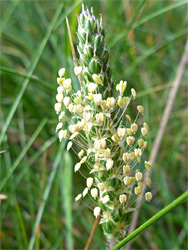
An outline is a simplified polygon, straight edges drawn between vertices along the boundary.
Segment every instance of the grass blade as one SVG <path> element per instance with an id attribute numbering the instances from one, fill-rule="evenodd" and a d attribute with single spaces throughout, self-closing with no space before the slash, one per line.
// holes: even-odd
<path id="1" fill-rule="evenodd" d="M 51 34 L 54 29 L 54 28 L 63 8 L 63 3 L 61 3 L 61 4 L 57 10 L 51 23 L 42 42 L 41 43 L 38 50 L 37 51 L 34 58 L 29 70 L 28 71 L 27 76 L 30 77 L 31 77 L 43 52 L 48 40 L 49 40 Z M 25 91 L 29 83 L 29 78 L 25 79 L 19 92 L 13 104 L 6 120 L 2 129 L 0 136 L 0 144 L 1 144 L 4 138 L 5 134 L 12 119 L 16 110 Z"/>
<path id="2" fill-rule="evenodd" d="M 36 218 L 33 228 L 32 235 L 30 239 L 29 246 L 29 248 L 27 249 L 31 250 L 33 249 L 35 241 L 37 229 L 39 225 L 42 218 L 42 217 L 46 203 L 47 200 L 51 189 L 52 185 L 54 179 L 60 162 L 62 157 L 62 152 L 64 149 L 66 142 L 67 141 L 63 141 L 63 143 L 61 143 L 60 148 L 58 152 L 54 161 L 53 167 L 51 172 L 45 189 L 43 194 L 42 201 L 39 208 Z"/>
<path id="3" fill-rule="evenodd" d="M 5 16 L 3 20 L 1 22 L 0 30 L 0 34 L 2 33 L 12 14 L 17 5 L 20 0 L 16 0 L 18 1 L 12 1 L 11 6 L 10 6 L 5 14 Z"/>
<path id="4" fill-rule="evenodd" d="M 144 17 L 138 21 L 133 24 L 131 28 L 134 29 L 135 29 L 140 26 L 146 22 L 147 22 L 156 17 L 167 12 L 176 8 L 184 5 L 188 3 L 188 0 L 184 1 L 180 1 L 170 5 L 170 6 L 165 7 L 158 10 Z M 126 29 L 122 31 L 110 42 L 108 47 L 111 49 L 114 45 L 123 38 L 124 38 L 127 33 L 127 27 Z"/>
<path id="5" fill-rule="evenodd" d="M 24 157 L 28 150 L 31 146 L 33 142 L 34 142 L 36 138 L 43 128 L 47 121 L 47 119 L 44 119 L 40 124 L 24 148 L 14 163 L 13 164 L 11 169 L 10 167 L 10 169 L 5 177 L 2 181 L 0 185 L 0 191 L 2 190 L 11 176 L 12 174 L 15 170 L 21 161 Z"/>
<path id="6" fill-rule="evenodd" d="M 158 220 L 161 218 L 173 209 L 182 203 L 186 200 L 188 199 L 188 191 L 185 192 L 172 202 L 160 211 L 147 221 L 138 228 L 132 233 L 129 235 L 114 247 L 113 248 L 112 250 L 120 249 L 123 246 L 137 236 Z"/>
<path id="7" fill-rule="evenodd" d="M 62 195 L 62 200 L 65 212 L 66 223 L 67 231 L 66 235 L 67 249 L 74 249 L 73 241 L 72 224 L 72 180 L 73 166 L 73 162 L 71 157 L 69 153 L 65 151 L 64 156 L 64 166 L 61 165 L 60 172 L 60 187 Z"/>
<path id="8" fill-rule="evenodd" d="M 23 237 L 24 245 L 25 245 L 25 249 L 29 248 L 28 247 L 28 242 L 27 235 L 24 224 L 20 209 L 18 203 L 16 203 L 16 209 L 20 223 L 20 225 Z"/>
<path id="9" fill-rule="evenodd" d="M 0 66 L 0 71 L 10 74 L 23 77 L 33 81 L 33 82 L 38 83 L 37 86 L 41 86 L 40 85 L 46 89 L 49 90 L 54 90 L 54 88 L 55 87 L 51 86 L 51 84 L 45 81 L 40 80 L 37 76 L 34 75 L 30 76 L 26 75 L 28 74 L 24 74 L 11 68 L 6 67 L 2 66 Z"/>
<path id="10" fill-rule="evenodd" d="M 146 51 L 146 53 L 145 53 L 139 57 L 138 58 L 135 62 L 136 63 L 133 63 L 129 70 L 125 73 L 126 77 L 131 75 L 136 67 L 142 63 L 145 59 L 151 55 L 152 55 L 157 51 L 168 44 L 168 43 L 172 42 L 177 39 L 181 37 L 182 36 L 187 34 L 187 28 L 184 29 L 174 34 L 169 35 L 166 39 L 165 41 L 161 42 L 161 43 L 154 46 Z"/>

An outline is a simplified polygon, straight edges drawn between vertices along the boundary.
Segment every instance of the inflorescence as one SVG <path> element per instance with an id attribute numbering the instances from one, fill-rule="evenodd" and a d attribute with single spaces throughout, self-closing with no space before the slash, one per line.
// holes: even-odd
<path id="1" fill-rule="evenodd" d="M 128 213 L 134 211 L 135 198 L 143 192 L 143 183 L 144 173 L 151 170 L 151 165 L 149 161 L 144 161 L 144 167 L 142 171 L 142 155 L 147 146 L 147 142 L 146 138 L 149 128 L 146 122 L 139 126 L 138 118 L 144 113 L 144 108 L 141 104 L 137 106 L 137 116 L 133 119 L 128 113 L 128 108 L 130 104 L 136 97 L 136 91 L 132 88 L 130 94 L 127 90 L 127 82 L 122 80 L 115 85 L 111 79 L 110 68 L 108 64 L 108 52 L 104 38 L 104 29 L 102 25 L 102 18 L 98 22 L 93 14 L 93 10 L 89 11 L 83 9 L 78 19 L 78 32 L 79 44 L 78 48 L 79 56 L 79 66 L 74 68 L 75 75 L 82 76 L 83 90 L 74 92 L 72 86 L 72 79 L 65 79 L 65 69 L 61 67 L 57 81 L 58 85 L 56 99 L 55 110 L 59 117 L 59 122 L 56 128 L 60 141 L 65 138 L 69 139 L 67 146 L 67 150 L 71 149 L 74 143 L 81 149 L 77 154 L 80 160 L 74 167 L 74 172 L 81 171 L 86 165 L 89 170 L 89 173 L 86 179 L 86 186 L 82 193 L 78 194 L 74 200 L 78 201 L 89 194 L 97 205 L 94 209 L 94 216 L 101 216 L 100 222 L 103 226 L 105 234 L 109 236 L 114 235 L 120 239 L 125 236 L 125 231 L 127 226 L 125 222 L 128 218 Z M 152 200 L 152 196 L 151 192 L 145 192 L 145 199 L 148 201 Z M 151 185 L 151 179 L 147 178 L 146 183 L 149 188 Z M 66 112 L 70 112 L 72 118 L 70 119 Z M 66 123 L 69 124 L 68 129 L 64 128 Z"/>

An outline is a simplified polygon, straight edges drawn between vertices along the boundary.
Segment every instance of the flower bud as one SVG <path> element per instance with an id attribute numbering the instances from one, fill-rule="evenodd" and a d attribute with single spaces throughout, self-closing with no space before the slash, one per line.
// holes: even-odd
<path id="1" fill-rule="evenodd" d="M 130 174 L 130 165 L 124 165 L 123 168 L 123 173 L 126 174 Z"/>
<path id="2" fill-rule="evenodd" d="M 76 196 L 75 201 L 77 201 L 81 199 L 82 195 L 83 194 L 80 194 Z"/>
<path id="3" fill-rule="evenodd" d="M 146 130 L 149 131 L 149 127 L 148 124 L 144 122 L 143 125 Z"/>
<path id="4" fill-rule="evenodd" d="M 142 181 L 143 177 L 143 174 L 141 172 L 137 172 L 135 175 L 136 180 L 138 181 Z"/>
<path id="5" fill-rule="evenodd" d="M 120 139 L 117 134 L 115 134 L 111 137 L 114 142 L 118 143 Z"/>
<path id="6" fill-rule="evenodd" d="M 60 120 L 64 117 L 65 113 L 66 112 L 62 111 L 59 116 L 58 119 L 59 117 L 59 121 Z"/>
<path id="7" fill-rule="evenodd" d="M 96 218 L 100 215 L 101 209 L 100 207 L 95 207 L 94 210 L 94 215 Z"/>
<path id="8" fill-rule="evenodd" d="M 74 133 L 70 136 L 70 138 L 71 140 L 75 138 L 75 137 L 80 133 L 76 132 Z"/>
<path id="9" fill-rule="evenodd" d="M 103 84 L 102 80 L 100 78 L 97 74 L 93 74 L 92 77 L 94 81 L 98 84 Z"/>
<path id="10" fill-rule="evenodd" d="M 86 196 L 88 192 L 88 188 L 86 187 L 83 192 L 83 197 L 85 197 Z"/>
<path id="11" fill-rule="evenodd" d="M 81 104 L 82 102 L 82 97 L 80 96 L 76 96 L 74 99 L 74 103 L 77 104 Z"/>
<path id="12" fill-rule="evenodd" d="M 65 80 L 64 79 L 63 86 L 66 90 L 71 90 L 72 86 L 71 83 L 71 79 L 70 78 Z"/>
<path id="13" fill-rule="evenodd" d="M 80 163 L 82 164 L 87 160 L 87 156 L 85 156 L 81 159 Z"/>
<path id="14" fill-rule="evenodd" d="M 82 114 L 84 110 L 83 106 L 80 104 L 79 104 L 75 106 L 75 110 L 78 114 Z"/>
<path id="15" fill-rule="evenodd" d="M 105 184 L 103 183 L 98 183 L 98 187 L 100 191 L 104 191 L 105 189 Z"/>
<path id="16" fill-rule="evenodd" d="M 151 186 L 152 183 L 150 178 L 148 177 L 147 176 L 146 181 L 147 186 Z"/>
<path id="17" fill-rule="evenodd" d="M 92 188 L 91 191 L 91 195 L 94 199 L 95 198 L 98 196 L 98 189 L 96 188 Z"/>
<path id="18" fill-rule="evenodd" d="M 142 127 L 141 130 L 141 132 L 143 136 L 147 136 L 148 132 L 146 128 Z"/>
<path id="19" fill-rule="evenodd" d="M 141 187 L 142 190 L 143 188 L 143 183 L 140 181 L 139 180 L 137 184 L 140 188 Z"/>
<path id="20" fill-rule="evenodd" d="M 63 123 L 61 122 L 59 122 L 56 127 L 56 132 L 63 127 Z"/>
<path id="21" fill-rule="evenodd" d="M 91 120 L 92 116 L 92 114 L 88 112 L 84 112 L 83 115 L 83 119 L 87 122 L 89 122 Z"/>
<path id="22" fill-rule="evenodd" d="M 132 87 L 131 92 L 134 100 L 136 97 L 136 92 L 134 88 L 133 89 Z"/>
<path id="23" fill-rule="evenodd" d="M 137 158 L 134 152 L 130 152 L 131 161 L 132 160 L 136 160 Z"/>
<path id="24" fill-rule="evenodd" d="M 104 117 L 103 113 L 100 113 L 95 115 L 96 119 L 97 122 L 100 123 L 104 122 Z"/>
<path id="25" fill-rule="evenodd" d="M 123 161 L 126 162 L 130 162 L 131 160 L 130 154 L 128 153 L 124 153 L 123 156 Z"/>
<path id="26" fill-rule="evenodd" d="M 131 184 L 131 180 L 129 176 L 125 176 L 127 177 L 124 177 L 124 184 L 127 186 Z"/>
<path id="27" fill-rule="evenodd" d="M 59 113 L 61 111 L 62 105 L 61 103 L 56 103 L 54 107 L 56 112 Z"/>
<path id="28" fill-rule="evenodd" d="M 151 163 L 147 161 L 143 162 L 145 163 L 145 167 L 147 167 L 151 168 Z"/>
<path id="29" fill-rule="evenodd" d="M 131 131 L 134 133 L 136 133 L 138 129 L 138 125 L 136 123 L 132 123 L 134 124 L 131 124 Z"/>
<path id="30" fill-rule="evenodd" d="M 103 154 L 104 158 L 110 158 L 111 156 L 111 151 L 108 147 L 104 152 L 104 156 Z"/>
<path id="31" fill-rule="evenodd" d="M 142 191 L 142 189 L 139 185 L 138 187 L 136 187 L 135 186 L 134 191 L 136 195 L 140 195 Z"/>
<path id="32" fill-rule="evenodd" d="M 84 154 L 84 150 L 83 149 L 78 153 L 78 157 L 81 158 Z"/>
<path id="33" fill-rule="evenodd" d="M 76 132 L 77 132 L 77 126 L 75 125 L 69 125 L 69 130 L 72 134 Z"/>
<path id="34" fill-rule="evenodd" d="M 138 105 L 137 108 L 138 112 L 140 113 L 144 113 L 144 107 L 142 105 Z"/>
<path id="35" fill-rule="evenodd" d="M 95 92 L 97 88 L 97 84 L 93 83 L 90 83 L 86 86 L 88 87 L 88 91 L 91 92 Z"/>
<path id="36" fill-rule="evenodd" d="M 80 75 L 82 72 L 82 67 L 80 66 L 76 66 L 74 69 L 75 76 L 76 75 Z"/>
<path id="37" fill-rule="evenodd" d="M 142 148 L 145 149 L 147 148 L 147 141 L 144 141 L 144 144 Z"/>
<path id="38" fill-rule="evenodd" d="M 109 170 L 113 167 L 114 161 L 110 159 L 108 161 L 107 159 L 106 165 L 106 169 Z"/>
<path id="39" fill-rule="evenodd" d="M 73 142 L 72 144 L 72 141 L 69 141 L 67 145 L 67 151 L 69 151 L 72 146 Z"/>
<path id="40" fill-rule="evenodd" d="M 126 130 L 126 134 L 129 136 L 133 135 L 132 134 L 132 132 L 130 128 L 127 128 Z"/>
<path id="41" fill-rule="evenodd" d="M 107 195 L 102 198 L 102 203 L 105 204 L 110 200 L 109 195 Z"/>
<path id="42" fill-rule="evenodd" d="M 66 138 L 67 134 L 67 130 L 60 130 L 59 133 L 58 137 L 59 135 L 59 139 L 60 141 L 64 138 Z"/>
<path id="43" fill-rule="evenodd" d="M 63 83 L 65 79 L 66 78 L 62 78 L 58 77 L 57 79 L 57 83 L 60 85 L 63 84 Z"/>
<path id="44" fill-rule="evenodd" d="M 107 100 L 102 100 L 101 102 L 101 106 L 104 110 L 107 109 L 108 109 Z"/>
<path id="45" fill-rule="evenodd" d="M 80 169 L 81 165 L 80 161 L 79 163 L 76 164 L 74 168 L 75 173 L 76 172 Z"/>
<path id="46" fill-rule="evenodd" d="M 139 139 L 138 142 L 139 147 L 141 147 L 141 149 L 144 145 L 144 140 L 143 139 Z"/>
<path id="47" fill-rule="evenodd" d="M 75 112 L 75 108 L 73 104 L 71 104 L 73 103 L 69 104 L 68 109 L 71 113 Z"/>
<path id="48" fill-rule="evenodd" d="M 66 96 L 64 99 L 64 104 L 67 108 L 69 106 L 70 102 L 70 97 Z"/>
<path id="49" fill-rule="evenodd" d="M 122 96 L 119 96 L 118 99 L 117 103 L 120 107 L 123 106 L 123 100 Z"/>
<path id="50" fill-rule="evenodd" d="M 121 204 L 125 204 L 127 200 L 127 195 L 123 194 L 119 196 L 119 200 Z"/>
<path id="51" fill-rule="evenodd" d="M 62 94 L 64 90 L 63 86 L 62 85 L 58 87 L 57 90 L 58 94 Z M 61 79 L 61 78 L 60 77 L 60 79 Z"/>
<path id="52" fill-rule="evenodd" d="M 126 128 L 118 128 L 117 133 L 118 136 L 122 138 L 124 138 L 126 135 Z"/>
<path id="53" fill-rule="evenodd" d="M 152 197 L 152 193 L 151 192 L 147 192 L 145 195 L 146 202 L 147 200 L 148 202 L 151 201 Z"/>
<path id="54" fill-rule="evenodd" d="M 89 189 L 90 187 L 91 189 L 91 187 L 93 184 L 93 179 L 94 178 L 91 177 L 87 178 L 86 183 L 86 184 Z"/>
<path id="55" fill-rule="evenodd" d="M 126 105 L 128 105 L 130 101 L 130 98 L 128 97 L 123 97 L 123 103 Z"/>
<path id="56" fill-rule="evenodd" d="M 64 98 L 63 95 L 64 94 L 57 94 L 56 97 L 56 99 L 58 103 L 62 103 Z"/>
<path id="57" fill-rule="evenodd" d="M 65 75 L 65 68 L 61 68 L 58 72 L 58 74 L 61 78 L 62 77 Z"/>
<path id="58" fill-rule="evenodd" d="M 125 116 L 127 120 L 127 121 L 131 123 L 132 120 L 130 116 L 129 115 L 125 115 Z"/>
<path id="59" fill-rule="evenodd" d="M 107 104 L 110 108 L 115 106 L 115 98 L 113 97 L 108 97 L 107 100 Z"/>
<path id="60" fill-rule="evenodd" d="M 134 152 L 137 157 L 141 157 L 142 155 L 142 150 L 139 148 L 135 148 Z"/>
<path id="61" fill-rule="evenodd" d="M 122 79 L 119 84 L 116 86 L 116 90 L 117 90 L 121 93 L 119 94 L 123 94 L 127 86 L 127 82 L 125 80 L 123 83 Z"/>
<path id="62" fill-rule="evenodd" d="M 94 96 L 94 101 L 96 104 L 100 104 L 102 100 L 102 95 L 100 94 L 96 94 L 92 96 Z"/>
<path id="63" fill-rule="evenodd" d="M 127 144 L 130 146 L 134 144 L 135 140 L 136 139 L 132 136 L 128 136 L 130 137 L 127 137 Z"/>

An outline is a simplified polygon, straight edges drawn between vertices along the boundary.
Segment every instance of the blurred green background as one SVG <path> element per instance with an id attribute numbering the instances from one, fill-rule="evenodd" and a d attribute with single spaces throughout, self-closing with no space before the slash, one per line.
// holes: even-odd
<path id="1" fill-rule="evenodd" d="M 84 202 L 75 203 L 74 198 L 85 186 L 85 181 L 81 174 L 73 174 L 73 168 L 78 158 L 73 151 L 66 152 L 66 140 L 60 144 L 55 133 L 57 118 L 54 108 L 57 84 L 56 80 L 58 69 L 65 66 L 69 75 L 73 79 L 74 89 L 79 89 L 79 84 L 73 73 L 73 60 L 66 26 L 65 17 L 68 16 L 75 48 L 78 41 L 76 36 L 77 24 L 77 15 L 81 10 L 81 1 L 31 1 L 7 0 L 1 2 L 1 64 L 0 68 L 1 80 L 1 110 L 0 114 L 1 124 L 1 150 L 7 150 L 1 153 L 1 174 L 0 193 L 6 195 L 7 199 L 1 201 L 1 227 L 0 231 L 1 249 L 39 249 L 83 249 L 86 243 L 94 221 L 92 209 L 92 203 L 88 197 Z M 187 34 L 187 1 L 177 1 L 173 0 L 161 1 L 156 0 L 124 1 L 84 1 L 89 8 L 93 5 L 95 15 L 102 13 L 107 45 L 110 50 L 110 63 L 112 70 L 112 76 L 117 82 L 122 79 L 128 81 L 129 88 L 134 87 L 138 94 L 137 101 L 145 107 L 144 120 L 148 122 L 150 129 L 148 140 L 149 145 L 145 157 L 149 156 L 159 125 L 173 80 L 185 45 Z M 150 204 L 142 203 L 138 224 L 140 225 L 186 190 L 187 180 L 186 162 L 187 138 L 187 72 L 185 72 L 181 84 L 160 149 L 152 174 L 153 186 L 153 199 Z M 133 249 L 186 249 L 188 225 L 186 223 L 186 209 L 184 204 L 177 208 L 134 240 L 132 245 Z M 105 239 L 99 225 L 90 249 L 105 249 Z M 136 108 L 132 107 L 132 112 L 136 114 Z"/>

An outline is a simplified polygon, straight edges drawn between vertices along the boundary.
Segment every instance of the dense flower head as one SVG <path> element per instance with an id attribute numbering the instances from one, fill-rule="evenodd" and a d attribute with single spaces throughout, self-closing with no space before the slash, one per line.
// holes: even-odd
<path id="1" fill-rule="evenodd" d="M 121 80 L 114 86 L 115 90 L 113 92 L 113 81 L 111 80 L 110 69 L 108 65 L 108 52 L 104 38 L 104 29 L 102 26 L 102 19 L 96 20 L 91 9 L 91 13 L 87 10 L 83 10 L 79 18 L 78 34 L 79 42 L 78 51 L 80 56 L 79 61 L 79 66 L 74 68 L 74 73 L 78 76 L 82 75 L 82 81 L 84 85 L 83 91 L 74 92 L 72 86 L 72 79 L 65 79 L 65 68 L 59 69 L 59 76 L 57 79 L 58 86 L 56 99 L 55 110 L 59 117 L 59 122 L 56 128 L 60 141 L 65 138 L 69 139 L 67 146 L 67 151 L 75 144 L 80 147 L 78 154 L 79 162 L 77 162 L 74 168 L 75 172 L 80 171 L 87 166 L 88 170 L 88 175 L 86 181 L 86 186 L 82 193 L 78 194 L 75 200 L 77 201 L 88 195 L 92 197 L 96 206 L 94 209 L 94 216 L 101 216 L 100 222 L 103 226 L 104 232 L 108 235 L 116 235 L 120 238 L 124 236 L 127 225 L 125 221 L 129 212 L 134 211 L 135 198 L 143 192 L 143 179 L 146 171 L 150 171 L 151 165 L 148 161 L 143 162 L 142 157 L 143 153 L 147 146 L 146 137 L 150 128 L 145 122 L 140 123 L 140 119 L 143 115 L 144 109 L 142 105 L 137 105 L 137 113 L 134 118 L 128 113 L 128 109 L 131 102 L 136 99 L 136 91 L 132 88 L 130 92 L 127 89 L 128 81 Z M 149 202 L 152 198 L 152 194 L 148 191 L 144 197 Z M 149 188 L 151 185 L 151 179 L 148 177 L 146 182 Z M 66 113 L 70 113 L 72 118 L 68 118 Z M 64 126 L 68 122 L 68 129 Z M 97 38 L 101 41 L 97 43 Z"/>

